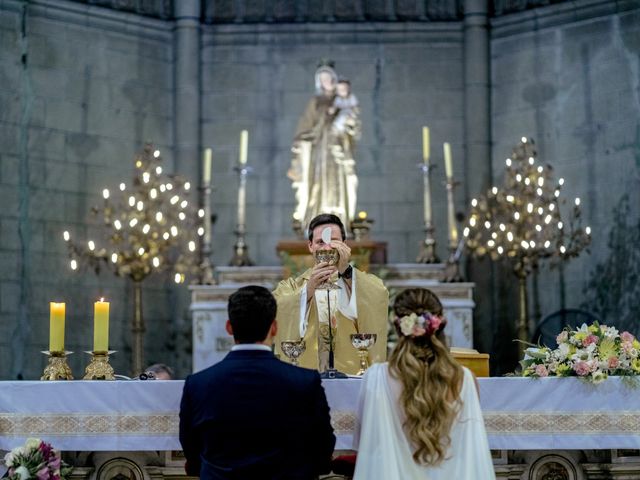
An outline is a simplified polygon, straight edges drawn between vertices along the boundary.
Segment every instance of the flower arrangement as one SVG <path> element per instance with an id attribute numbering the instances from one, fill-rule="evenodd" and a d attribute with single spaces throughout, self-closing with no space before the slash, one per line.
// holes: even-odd
<path id="1" fill-rule="evenodd" d="M 417 337 L 425 335 L 429 336 L 432 335 L 447 323 L 442 317 L 431 314 L 427 312 L 423 312 L 420 316 L 415 313 L 394 319 L 401 334 L 408 337 Z"/>
<path id="2" fill-rule="evenodd" d="M 55 450 L 50 444 L 35 438 L 28 438 L 23 446 L 17 447 L 5 455 L 4 462 L 8 469 L 8 478 L 11 480 L 27 480 L 31 479 L 44 480 L 66 480 L 71 472 L 73 468 L 62 462 L 59 451 Z"/>
<path id="3" fill-rule="evenodd" d="M 640 375 L 640 342 L 630 333 L 626 331 L 619 333 L 616 328 L 596 323 L 588 326 L 584 324 L 576 330 L 565 328 L 556 338 L 558 346 L 555 350 L 547 347 L 531 347 L 525 350 L 525 356 L 521 363 L 523 376 L 534 377 L 561 376 L 578 376 L 596 383 L 606 379 L 608 375 L 624 376 L 629 375 Z"/>

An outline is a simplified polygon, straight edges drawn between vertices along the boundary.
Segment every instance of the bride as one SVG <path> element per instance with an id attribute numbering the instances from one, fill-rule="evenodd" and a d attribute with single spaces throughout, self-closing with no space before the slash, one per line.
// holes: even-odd
<path id="1" fill-rule="evenodd" d="M 479 403 L 474 376 L 468 369 L 457 364 L 446 347 L 443 329 L 446 324 L 441 303 L 435 294 L 427 289 L 417 288 L 402 291 L 394 301 L 395 324 L 399 340 L 387 363 L 375 364 L 367 370 L 362 382 L 359 405 L 359 428 L 354 437 L 354 449 L 358 450 L 354 480 L 466 480 L 495 479 L 486 432 Z"/>

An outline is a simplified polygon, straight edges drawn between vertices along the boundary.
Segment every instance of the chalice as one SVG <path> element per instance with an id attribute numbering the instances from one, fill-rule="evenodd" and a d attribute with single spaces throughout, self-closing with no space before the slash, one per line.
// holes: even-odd
<path id="1" fill-rule="evenodd" d="M 318 250 L 314 253 L 315 257 L 316 263 L 320 263 L 325 262 L 331 265 L 335 265 L 338 263 L 339 257 L 338 251 L 333 248 L 331 249 Z M 316 286 L 316 289 L 325 290 L 332 290 L 340 288 L 336 283 L 330 280 L 328 280 Z"/>
<path id="2" fill-rule="evenodd" d="M 360 360 L 360 370 L 355 374 L 362 377 L 368 367 L 368 351 L 375 343 L 377 338 L 377 334 L 371 333 L 359 333 L 350 335 L 352 346 L 357 349 Z"/>
<path id="3" fill-rule="evenodd" d="M 298 366 L 298 358 L 306 351 L 305 341 L 301 339 L 302 340 L 296 341 L 282 341 L 280 345 L 283 353 L 286 357 L 290 359 L 293 365 Z"/>

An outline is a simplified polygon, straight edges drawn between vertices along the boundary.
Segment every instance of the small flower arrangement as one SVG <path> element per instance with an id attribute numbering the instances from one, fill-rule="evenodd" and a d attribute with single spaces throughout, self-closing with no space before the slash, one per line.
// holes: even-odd
<path id="1" fill-rule="evenodd" d="M 419 315 L 415 313 L 401 317 L 395 319 L 395 323 L 403 336 L 412 337 L 417 337 L 425 335 L 431 336 L 447 322 L 441 317 L 426 312 Z"/>
<path id="2" fill-rule="evenodd" d="M 66 480 L 71 472 L 72 468 L 63 462 L 60 456 L 60 452 L 52 448 L 50 444 L 35 438 L 28 438 L 23 446 L 17 447 L 5 455 L 4 462 L 8 469 L 7 475 L 10 480 L 28 480 L 32 479 L 43 480 Z"/>
<path id="3" fill-rule="evenodd" d="M 596 323 L 588 326 L 584 324 L 576 330 L 566 328 L 556 338 L 558 346 L 555 350 L 547 347 L 531 347 L 525 350 L 525 358 L 520 362 L 522 366 L 522 375 L 530 377 L 564 376 L 577 376 L 596 383 L 603 381 L 609 375 L 625 376 L 632 375 L 640 375 L 640 342 L 630 333 L 626 331 L 619 333 L 616 328 Z"/>

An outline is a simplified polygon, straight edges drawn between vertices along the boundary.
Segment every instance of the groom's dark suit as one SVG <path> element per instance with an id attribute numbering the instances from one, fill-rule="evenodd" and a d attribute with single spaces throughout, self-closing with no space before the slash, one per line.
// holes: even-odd
<path id="1" fill-rule="evenodd" d="M 327 470 L 336 440 L 330 422 L 328 405 L 318 372 L 292 366 L 277 359 L 271 352 L 263 350 L 236 350 L 231 352 L 219 363 L 186 378 L 180 410 L 180 439 L 187 461 L 187 473 L 205 480 L 247 480 L 258 479 L 307 480 Z"/>

